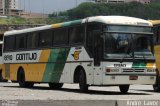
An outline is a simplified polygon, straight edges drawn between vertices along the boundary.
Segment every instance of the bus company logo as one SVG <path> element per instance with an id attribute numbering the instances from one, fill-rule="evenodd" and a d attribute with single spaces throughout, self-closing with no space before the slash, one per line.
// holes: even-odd
<path id="1" fill-rule="evenodd" d="M 79 54 L 82 52 L 80 51 L 75 51 L 74 54 L 71 55 L 74 57 L 74 60 L 79 60 Z"/>

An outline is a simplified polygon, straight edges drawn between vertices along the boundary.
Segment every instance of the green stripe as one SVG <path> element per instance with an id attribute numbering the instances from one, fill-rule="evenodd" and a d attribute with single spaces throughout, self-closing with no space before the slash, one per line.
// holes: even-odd
<path id="1" fill-rule="evenodd" d="M 142 63 L 136 62 L 137 63 L 133 63 L 132 68 L 146 68 L 146 63 Z"/>
<path id="2" fill-rule="evenodd" d="M 62 27 L 71 26 L 72 25 L 81 24 L 82 20 L 74 20 L 76 21 L 71 21 L 62 23 Z"/>
<path id="3" fill-rule="evenodd" d="M 46 82 L 59 82 L 60 78 L 64 68 L 66 60 L 68 56 L 70 49 L 71 48 L 63 48 L 59 49 L 52 49 L 49 57 L 48 62 L 58 62 L 56 63 L 47 63 L 43 78 L 43 80 L 41 81 Z"/>

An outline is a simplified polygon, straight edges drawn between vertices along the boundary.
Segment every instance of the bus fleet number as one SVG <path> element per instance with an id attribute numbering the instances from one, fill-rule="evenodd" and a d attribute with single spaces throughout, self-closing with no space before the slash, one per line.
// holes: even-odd
<path id="1" fill-rule="evenodd" d="M 9 61 L 13 59 L 13 56 L 11 55 L 5 55 L 4 58 L 5 61 Z"/>

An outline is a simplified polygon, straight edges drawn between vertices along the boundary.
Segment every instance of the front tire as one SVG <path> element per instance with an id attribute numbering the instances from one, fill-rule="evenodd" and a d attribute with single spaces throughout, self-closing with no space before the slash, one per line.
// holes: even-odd
<path id="1" fill-rule="evenodd" d="M 83 69 L 80 70 L 79 81 L 79 87 L 81 92 L 87 92 L 88 90 L 88 85 L 86 83 L 86 75 Z"/>
<path id="2" fill-rule="evenodd" d="M 64 83 L 49 83 L 49 87 L 52 89 L 56 89 L 57 90 L 62 88 L 63 84 Z"/>
<path id="3" fill-rule="evenodd" d="M 156 70 L 157 76 L 156 82 L 153 86 L 153 88 L 155 92 L 160 92 L 160 80 L 159 73 L 158 69 Z"/>
<path id="4" fill-rule="evenodd" d="M 126 94 L 128 92 L 129 88 L 130 85 L 119 85 L 119 90 L 120 88 L 121 93 Z"/>
<path id="5" fill-rule="evenodd" d="M 158 84 L 153 85 L 153 88 L 155 92 L 160 92 L 160 84 L 156 83 Z"/>

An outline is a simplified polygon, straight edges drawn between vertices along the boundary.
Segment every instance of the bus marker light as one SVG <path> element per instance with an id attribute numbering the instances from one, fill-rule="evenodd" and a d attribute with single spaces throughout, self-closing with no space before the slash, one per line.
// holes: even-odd
<path id="1" fill-rule="evenodd" d="M 106 72 L 111 72 L 111 69 L 106 69 Z"/>

